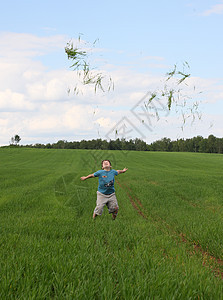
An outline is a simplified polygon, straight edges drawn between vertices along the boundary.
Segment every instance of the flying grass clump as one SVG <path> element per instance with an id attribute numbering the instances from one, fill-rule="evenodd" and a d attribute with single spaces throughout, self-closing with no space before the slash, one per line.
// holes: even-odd
<path id="1" fill-rule="evenodd" d="M 149 99 L 145 102 L 145 106 L 147 110 L 152 108 L 154 112 L 154 108 L 158 107 L 157 103 L 162 107 L 156 110 L 156 114 L 157 122 L 160 118 L 160 113 L 157 111 L 167 111 L 166 116 L 168 115 L 168 111 L 175 111 L 176 114 L 181 116 L 182 120 L 182 124 L 181 129 L 183 129 L 186 124 L 187 120 L 191 119 L 191 126 L 197 118 L 201 120 L 201 113 L 199 107 L 200 102 L 197 95 L 202 93 L 200 92 L 196 95 L 196 86 L 190 87 L 189 80 L 191 76 L 190 67 L 187 61 L 184 61 L 180 69 L 176 63 L 171 71 L 167 72 L 162 83 L 162 87 L 150 93 Z"/>
<path id="2" fill-rule="evenodd" d="M 152 118 L 154 115 L 158 122 L 164 112 L 166 118 L 170 111 L 175 111 L 177 117 L 181 117 L 182 121 L 181 130 L 186 125 L 187 121 L 191 120 L 191 126 L 196 119 L 201 119 L 201 113 L 199 109 L 200 101 L 198 95 L 201 93 L 196 93 L 196 86 L 191 87 L 191 74 L 188 62 L 184 61 L 180 67 L 177 63 L 174 65 L 173 69 L 166 73 L 163 80 L 162 79 L 161 87 L 152 92 L 148 92 L 148 98 L 146 95 L 146 101 L 144 102 L 146 109 L 152 111 Z M 91 44 L 82 40 L 79 35 L 75 46 L 73 41 L 68 42 L 65 48 L 65 53 L 67 54 L 68 60 L 72 60 L 71 68 L 76 72 L 78 80 L 73 90 L 76 95 L 83 91 L 83 86 L 93 87 L 95 94 L 99 91 L 104 92 L 109 92 L 110 90 L 114 90 L 114 83 L 111 77 L 101 68 L 94 66 L 96 61 L 101 61 L 96 56 L 99 50 L 95 48 L 96 40 Z M 70 89 L 68 89 L 68 93 L 70 93 Z"/>
<path id="3" fill-rule="evenodd" d="M 75 71 L 79 80 L 79 86 L 77 83 L 74 88 L 74 93 L 77 94 L 83 90 L 80 89 L 80 85 L 87 86 L 93 86 L 95 94 L 99 90 L 103 92 L 108 92 L 112 89 L 114 89 L 114 84 L 112 78 L 105 73 L 107 72 L 102 71 L 98 71 L 97 67 L 92 66 L 93 60 L 94 60 L 93 55 L 96 51 L 92 51 L 97 41 L 96 39 L 91 47 L 88 43 L 81 40 L 80 35 L 75 46 L 72 41 L 68 42 L 65 48 L 65 53 L 67 54 L 68 60 L 71 60 L 73 62 L 70 67 Z M 70 89 L 67 91 L 70 92 Z"/>

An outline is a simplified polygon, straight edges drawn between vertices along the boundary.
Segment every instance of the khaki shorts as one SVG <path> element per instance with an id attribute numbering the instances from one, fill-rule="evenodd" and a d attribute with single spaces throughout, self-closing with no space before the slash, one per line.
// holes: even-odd
<path id="1" fill-rule="evenodd" d="M 108 195 L 103 194 L 98 191 L 97 192 L 97 196 L 96 209 L 95 207 L 94 213 L 97 215 L 101 215 L 103 211 L 104 206 L 107 205 L 109 212 L 117 215 L 119 207 L 118 206 L 117 199 L 115 193 Z"/>

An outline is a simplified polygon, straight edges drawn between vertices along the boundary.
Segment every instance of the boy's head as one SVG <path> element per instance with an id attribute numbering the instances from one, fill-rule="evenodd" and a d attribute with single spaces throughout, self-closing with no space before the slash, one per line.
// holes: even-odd
<path id="1" fill-rule="evenodd" d="M 109 168 L 111 169 L 111 164 L 110 160 L 102 160 L 101 165 L 102 165 L 102 169 Z"/>

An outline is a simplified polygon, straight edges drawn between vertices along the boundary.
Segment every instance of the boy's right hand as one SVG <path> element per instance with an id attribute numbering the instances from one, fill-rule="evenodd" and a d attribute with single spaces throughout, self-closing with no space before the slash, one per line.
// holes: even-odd
<path id="1" fill-rule="evenodd" d="M 83 181 L 87 178 L 84 176 L 80 178 L 82 181 Z"/>

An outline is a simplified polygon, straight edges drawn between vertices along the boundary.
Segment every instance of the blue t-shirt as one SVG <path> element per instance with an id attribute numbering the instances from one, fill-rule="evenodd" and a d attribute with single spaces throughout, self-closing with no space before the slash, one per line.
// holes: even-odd
<path id="1" fill-rule="evenodd" d="M 106 195 L 111 194 L 115 192 L 114 185 L 115 180 L 114 177 L 114 176 L 119 174 L 118 173 L 116 170 L 111 169 L 110 171 L 100 170 L 94 173 L 95 178 L 96 177 L 99 177 L 99 180 L 98 191 Z"/>

